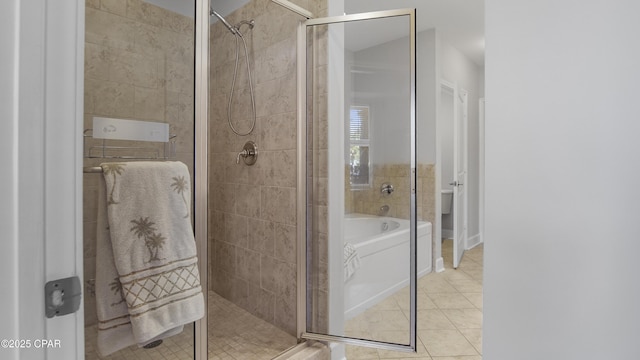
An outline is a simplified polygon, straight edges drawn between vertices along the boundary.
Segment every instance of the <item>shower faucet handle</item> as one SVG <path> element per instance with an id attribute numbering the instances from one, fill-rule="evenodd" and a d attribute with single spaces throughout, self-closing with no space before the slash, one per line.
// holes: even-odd
<path id="1" fill-rule="evenodd" d="M 253 141 L 247 141 L 244 146 L 242 151 L 239 152 L 236 158 L 236 164 L 239 164 L 241 156 L 245 164 L 250 166 L 255 164 L 258 155 L 257 146 Z"/>
<path id="2" fill-rule="evenodd" d="M 248 155 L 247 150 L 243 149 L 243 150 L 239 152 L 236 158 L 236 164 L 239 164 L 241 155 L 243 157 L 249 156 Z"/>
<path id="3" fill-rule="evenodd" d="M 383 183 L 380 190 L 383 195 L 387 196 L 393 193 L 394 191 L 395 190 L 393 185 L 388 183 Z"/>

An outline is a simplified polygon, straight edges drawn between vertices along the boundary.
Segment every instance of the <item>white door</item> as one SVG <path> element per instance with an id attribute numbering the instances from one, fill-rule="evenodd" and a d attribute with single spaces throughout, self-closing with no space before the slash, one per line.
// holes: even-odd
<path id="1" fill-rule="evenodd" d="M 468 95 L 466 91 L 460 90 L 456 86 L 454 90 L 454 155 L 453 168 L 454 180 L 450 183 L 453 187 L 454 195 L 453 213 L 454 219 L 453 230 L 454 234 L 453 255 L 453 264 L 454 268 L 458 268 L 462 259 L 466 247 L 467 231 L 467 194 L 466 190 L 467 178 L 467 100 Z"/>

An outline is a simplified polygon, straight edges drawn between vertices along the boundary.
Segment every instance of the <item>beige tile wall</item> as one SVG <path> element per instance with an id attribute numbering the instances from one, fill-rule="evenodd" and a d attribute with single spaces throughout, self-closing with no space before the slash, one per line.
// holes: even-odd
<path id="1" fill-rule="evenodd" d="M 372 173 L 373 177 L 372 186 L 364 189 L 350 189 L 348 166 L 345 175 L 345 199 L 346 213 L 357 213 L 375 215 L 379 215 L 380 207 L 384 205 L 389 205 L 388 216 L 404 219 L 409 219 L 410 215 L 409 199 L 409 172 L 410 168 L 408 164 L 386 164 L 382 165 L 374 165 Z M 417 219 L 433 222 L 435 218 L 435 168 L 433 164 L 419 164 L 417 170 Z M 384 183 L 393 185 L 395 190 L 391 195 L 382 194 L 381 188 Z"/>
<path id="2" fill-rule="evenodd" d="M 192 170 L 193 158 L 194 120 L 193 109 L 194 65 L 194 24 L 192 19 L 146 3 L 140 0 L 86 0 L 85 58 L 85 128 L 91 128 L 93 116 L 100 116 L 170 123 L 171 133 L 177 135 L 177 160 L 184 162 Z M 85 174 L 83 191 L 84 249 L 84 280 L 95 279 L 95 256 L 97 198 L 100 174 Z M 88 285 L 85 300 L 85 325 L 97 323 L 94 298 Z M 85 159 L 85 166 L 96 166 L 105 159 Z"/>
<path id="3" fill-rule="evenodd" d="M 211 289 L 243 308 L 294 335 L 296 328 L 296 140 L 296 29 L 301 17 L 267 0 L 254 0 L 225 18 L 233 25 L 243 20 L 255 20 L 255 28 L 241 27 L 249 49 L 257 117 L 255 128 L 249 136 L 237 136 L 231 130 L 227 121 L 227 108 L 235 63 L 236 38 L 219 22 L 211 26 L 210 148 L 209 248 Z M 231 113 L 234 126 L 241 132 L 246 132 L 250 127 L 252 113 L 250 93 L 242 43 L 240 42 L 240 60 Z M 257 163 L 252 166 L 236 163 L 237 154 L 248 139 L 256 142 L 259 152 Z M 300 0 L 294 2 L 317 13 L 321 13 L 323 0 Z"/>

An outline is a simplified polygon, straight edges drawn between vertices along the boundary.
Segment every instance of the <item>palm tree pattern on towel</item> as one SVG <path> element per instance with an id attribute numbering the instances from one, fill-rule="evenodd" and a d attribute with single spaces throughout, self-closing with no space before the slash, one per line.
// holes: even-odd
<path id="1" fill-rule="evenodd" d="M 117 204 L 119 203 L 113 200 L 113 196 L 116 185 L 117 179 L 117 175 L 121 175 L 124 170 L 125 163 L 106 163 L 102 164 L 104 175 L 113 175 L 113 184 L 110 192 L 108 201 L 108 205 Z"/>
<path id="2" fill-rule="evenodd" d="M 178 177 L 174 177 L 172 178 L 174 181 L 171 185 L 174 191 L 181 195 L 183 202 L 185 205 L 186 211 L 186 216 L 185 214 L 184 218 L 188 218 L 189 216 L 189 210 L 187 202 L 184 194 L 188 189 L 188 184 L 184 176 L 180 176 Z"/>
<path id="3" fill-rule="evenodd" d="M 113 307 L 125 302 L 125 300 L 123 296 L 122 285 L 117 276 L 109 285 L 111 290 L 114 294 L 115 296 L 119 296 L 121 300 L 117 302 L 112 303 L 111 306 Z"/>
<path id="4" fill-rule="evenodd" d="M 158 253 L 164 246 L 166 238 L 161 234 L 156 232 L 155 223 L 149 220 L 149 216 L 145 218 L 141 217 L 137 220 L 131 220 L 131 223 L 136 224 L 129 230 L 135 234 L 138 239 L 143 239 L 149 253 L 149 259 L 147 263 L 154 261 L 164 260 L 164 258 L 159 258 Z"/>

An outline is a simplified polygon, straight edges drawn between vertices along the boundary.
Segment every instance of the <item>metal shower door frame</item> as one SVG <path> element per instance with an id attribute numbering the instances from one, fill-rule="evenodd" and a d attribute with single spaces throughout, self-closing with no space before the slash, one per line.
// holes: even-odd
<path id="1" fill-rule="evenodd" d="M 298 28 L 297 78 L 298 112 L 297 134 L 298 142 L 297 166 L 298 170 L 297 179 L 297 220 L 298 257 L 297 292 L 297 331 L 299 338 L 311 340 L 325 341 L 395 351 L 416 352 L 417 346 L 417 295 L 417 253 L 416 240 L 417 236 L 416 179 L 416 32 L 415 9 L 398 9 L 312 19 L 301 22 Z M 410 340 L 408 345 L 397 344 L 373 340 L 359 339 L 340 336 L 307 332 L 307 218 L 307 127 L 307 28 L 312 26 L 333 24 L 386 18 L 400 16 L 409 16 L 410 61 L 409 65 L 410 81 L 410 183 Z"/>
<path id="2" fill-rule="evenodd" d="M 196 9 L 195 14 L 195 91 L 194 102 L 195 118 L 194 181 L 194 230 L 199 261 L 198 263 L 201 287 L 204 291 L 205 309 L 205 317 L 195 322 L 194 335 L 194 359 L 201 360 L 208 358 L 208 282 L 208 218 L 208 142 L 209 130 L 208 126 L 209 78 L 210 74 L 209 67 L 209 0 L 195 0 Z"/>

